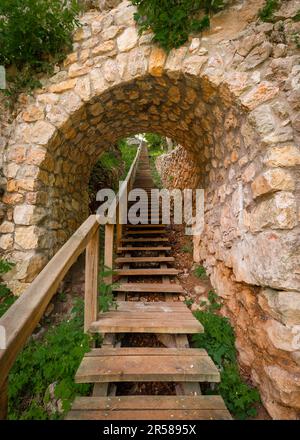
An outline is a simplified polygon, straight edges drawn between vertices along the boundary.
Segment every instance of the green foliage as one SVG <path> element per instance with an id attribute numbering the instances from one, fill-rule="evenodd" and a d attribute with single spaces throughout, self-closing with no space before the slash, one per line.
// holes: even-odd
<path id="1" fill-rule="evenodd" d="M 266 0 L 266 2 L 265 6 L 261 9 L 260 8 L 259 15 L 260 19 L 265 22 L 274 22 L 274 12 L 278 9 L 280 5 L 280 1 L 278 0 Z"/>
<path id="2" fill-rule="evenodd" d="M 188 299 L 185 299 L 184 303 L 188 306 L 186 307 L 190 307 L 189 308 L 193 305 L 194 301 L 194 300 L 190 298 L 186 298 Z"/>
<path id="3" fill-rule="evenodd" d="M 193 251 L 193 246 L 190 244 L 185 244 L 187 245 L 183 245 L 181 248 L 181 251 L 185 253 L 190 253 L 190 255 Z"/>
<path id="4" fill-rule="evenodd" d="M 207 307 L 207 311 L 213 313 L 221 309 L 222 305 L 220 304 L 218 295 L 212 290 L 211 289 L 208 293 L 208 298 L 209 302 Z"/>
<path id="5" fill-rule="evenodd" d="M 77 16 L 79 8 L 77 0 L 1 0 L 0 5 L 0 64 L 13 67 L 14 75 L 8 75 L 8 88 L 2 92 L 8 97 L 6 103 L 12 110 L 19 94 L 23 92 L 30 93 L 35 88 L 41 86 L 37 76 L 42 73 L 50 73 L 53 69 L 53 64 L 62 60 L 67 52 L 72 46 L 72 32 L 79 24 Z"/>
<path id="6" fill-rule="evenodd" d="M 148 147 L 151 153 L 157 153 L 158 155 L 163 153 L 167 148 L 167 143 L 165 137 L 162 136 L 156 133 L 146 133 L 144 136 L 147 143 L 148 143 Z"/>
<path id="7" fill-rule="evenodd" d="M 0 259 L 0 318 L 16 300 L 17 299 L 12 293 L 10 290 L 2 280 L 2 276 L 10 271 L 14 265 L 14 264 L 2 259 Z"/>
<path id="8" fill-rule="evenodd" d="M 33 90 L 41 85 L 39 80 L 33 76 L 32 70 L 29 65 L 26 65 L 16 76 L 12 77 L 8 77 L 8 83 L 7 88 L 1 91 L 6 97 L 6 106 L 12 110 L 13 110 L 15 104 L 17 100 L 20 93 L 25 92 L 31 95 Z"/>
<path id="9" fill-rule="evenodd" d="M 61 399 L 64 412 L 69 410 L 72 401 L 75 395 L 87 395 L 90 390 L 90 384 L 74 384 L 74 375 L 84 354 L 89 350 L 89 336 L 83 333 L 82 329 L 83 323 L 83 301 L 78 299 L 74 306 L 71 319 L 62 322 L 58 325 L 49 329 L 41 340 L 37 341 L 31 340 L 18 357 L 11 371 L 9 379 L 9 418 L 19 420 L 58 418 L 62 415 L 48 413 L 46 406 L 50 399 L 48 388 L 50 384 L 56 383 L 54 394 L 56 399 Z"/>
<path id="10" fill-rule="evenodd" d="M 153 180 L 156 187 L 161 188 L 163 187 L 160 176 L 156 168 L 155 164 L 156 158 L 166 152 L 167 148 L 166 138 L 156 133 L 147 133 L 143 135 L 148 145 L 148 150 L 150 162 L 150 167 L 152 175 Z"/>
<path id="11" fill-rule="evenodd" d="M 209 297 L 210 303 L 205 311 L 197 311 L 194 313 L 196 318 L 201 322 L 204 327 L 204 333 L 200 334 L 194 335 L 193 340 L 196 347 L 205 348 L 220 370 L 221 378 L 221 383 L 217 385 L 216 392 L 221 394 L 230 412 L 238 419 L 244 419 L 248 417 L 252 417 L 256 415 L 256 410 L 253 405 L 260 400 L 258 391 L 250 386 L 241 379 L 239 372 L 237 362 L 235 344 L 235 335 L 228 319 L 214 313 L 222 306 L 218 301 L 218 297 L 214 292 L 210 292 Z"/>
<path id="12" fill-rule="evenodd" d="M 140 33 L 151 29 L 154 34 L 154 41 L 167 51 L 169 51 L 173 48 L 178 48 L 187 41 L 190 34 L 196 32 L 200 32 L 209 27 L 210 23 L 209 14 L 217 12 L 224 7 L 223 0 L 131 0 L 133 4 L 137 6 L 137 12 L 135 15 L 135 19 L 140 29 Z"/>
<path id="13" fill-rule="evenodd" d="M 259 402 L 260 398 L 257 390 L 251 387 L 241 379 L 236 362 L 235 364 L 230 364 L 225 367 L 221 373 L 221 382 L 219 386 L 219 392 L 223 397 L 230 412 L 235 415 L 236 418 L 240 419 L 244 419 L 248 417 L 255 417 L 257 413 L 256 409 L 253 405 L 254 403 Z"/>
<path id="14" fill-rule="evenodd" d="M 104 280 L 105 277 L 116 275 L 116 272 L 112 270 L 109 268 L 105 267 L 103 271 L 100 274 L 99 300 L 99 308 L 101 312 L 106 312 L 110 310 L 112 308 L 117 309 L 117 302 L 115 297 L 113 294 L 113 289 L 119 285 L 115 283 L 111 284 L 107 284 Z"/>
<path id="15" fill-rule="evenodd" d="M 205 268 L 203 266 L 199 266 L 195 268 L 194 273 L 195 276 L 203 280 L 208 278 L 207 277 L 207 276 Z"/>
<path id="16" fill-rule="evenodd" d="M 293 21 L 298 22 L 300 21 L 300 9 L 293 18 Z"/>
<path id="17" fill-rule="evenodd" d="M 110 171 L 114 168 L 116 168 L 119 164 L 118 158 L 111 152 L 104 152 L 101 156 L 99 160 L 99 162 L 100 166 L 106 170 Z"/>
<path id="18" fill-rule="evenodd" d="M 128 173 L 134 159 L 137 153 L 137 149 L 136 146 L 128 144 L 126 139 L 123 139 L 118 142 L 118 147 L 121 153 L 123 162 L 124 162 L 125 166 L 124 174 L 123 174 L 122 178 L 125 178 Z"/>
<path id="19" fill-rule="evenodd" d="M 76 17 L 79 11 L 78 5 L 76 1 L 58 0 L 1 0 L 0 7 L 0 64 L 9 65 L 13 64 L 20 67 L 27 63 L 32 66 L 37 67 L 41 67 L 46 60 L 61 53 L 63 49 L 71 48 L 71 34 L 75 27 L 79 24 Z"/>

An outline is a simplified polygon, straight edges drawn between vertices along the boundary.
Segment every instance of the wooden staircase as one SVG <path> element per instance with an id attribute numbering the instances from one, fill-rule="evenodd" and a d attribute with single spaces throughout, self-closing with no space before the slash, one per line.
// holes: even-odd
<path id="1" fill-rule="evenodd" d="M 115 261 L 119 284 L 114 290 L 117 297 L 118 308 L 99 314 L 97 319 L 90 324 L 88 332 L 104 334 L 103 348 L 95 348 L 85 355 L 75 377 L 77 383 L 94 383 L 93 397 L 76 397 L 67 419 L 103 420 L 158 419 L 178 420 L 199 419 L 232 419 L 220 396 L 206 396 L 201 394 L 200 382 L 220 382 L 220 373 L 205 350 L 190 348 L 187 335 L 203 332 L 203 327 L 184 303 L 178 301 L 178 295 L 184 291 L 176 281 L 177 270 L 172 267 L 174 260 L 167 236 L 167 226 L 161 223 L 161 209 L 155 214 L 158 225 L 128 225 L 124 231 L 124 236 L 117 245 L 116 249 L 118 256 Z M 116 396 L 117 384 L 123 382 L 169 382 L 176 383 L 176 395 L 140 395 Z M 167 341 L 167 348 L 155 347 L 122 347 L 116 334 L 161 334 Z M 149 194 L 154 185 L 151 175 L 147 148 L 142 148 L 134 182 L 134 187 L 145 189 Z M 165 301 L 150 301 L 156 293 L 162 295 Z M 144 301 L 131 301 L 128 295 L 135 295 L 137 300 L 143 296 Z"/>

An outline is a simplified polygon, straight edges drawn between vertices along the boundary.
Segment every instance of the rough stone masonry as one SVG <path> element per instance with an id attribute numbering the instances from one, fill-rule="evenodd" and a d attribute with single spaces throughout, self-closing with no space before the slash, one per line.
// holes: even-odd
<path id="1" fill-rule="evenodd" d="M 217 24 L 202 38 L 195 36 L 184 46 L 167 54 L 151 43 L 151 33 L 139 36 L 133 17 L 134 8 L 125 1 L 106 11 L 90 11 L 81 17 L 82 26 L 74 35 L 73 50 L 51 78 L 43 80 L 43 87 L 32 96 L 24 97 L 17 115 L 11 123 L 1 128 L 0 146 L 3 169 L 2 184 L 6 187 L 1 206 L 0 247 L 5 256 L 16 264 L 8 279 L 8 285 L 20 295 L 47 262 L 85 219 L 88 212 L 87 185 L 92 168 L 101 153 L 120 138 L 142 132 L 159 132 L 183 146 L 162 160 L 162 171 L 174 176 L 174 184 L 186 183 L 204 188 L 206 197 L 205 230 L 202 236 L 195 239 L 195 260 L 203 260 L 217 293 L 225 300 L 224 313 L 229 316 L 235 328 L 240 363 L 260 390 L 264 404 L 272 418 L 300 419 L 300 243 L 299 210 L 300 188 L 300 54 L 295 36 L 300 30 L 300 23 L 292 19 L 300 8 L 299 1 L 285 1 L 277 13 L 275 23 L 263 23 L 254 18 L 261 0 L 233 1 L 233 6 L 215 18 Z"/>

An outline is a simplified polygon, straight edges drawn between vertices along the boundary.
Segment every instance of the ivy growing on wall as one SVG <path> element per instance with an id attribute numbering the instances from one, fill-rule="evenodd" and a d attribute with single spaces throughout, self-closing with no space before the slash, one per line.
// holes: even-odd
<path id="1" fill-rule="evenodd" d="M 173 48 L 177 48 L 186 42 L 190 34 L 195 33 L 199 33 L 210 26 L 210 15 L 219 11 L 224 7 L 225 0 L 132 0 L 132 4 L 137 6 L 137 12 L 134 17 L 139 27 L 141 34 L 145 31 L 151 30 L 154 34 L 153 40 L 159 44 L 163 48 L 168 52 Z"/>

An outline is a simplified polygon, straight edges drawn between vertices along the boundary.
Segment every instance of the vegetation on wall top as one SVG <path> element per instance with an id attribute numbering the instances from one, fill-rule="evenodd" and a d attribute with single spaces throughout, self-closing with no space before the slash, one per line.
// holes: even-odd
<path id="1" fill-rule="evenodd" d="M 210 14 L 220 11 L 224 6 L 224 0 L 131 0 L 133 5 L 137 6 L 137 12 L 135 15 L 135 19 L 140 29 L 140 34 L 145 31 L 152 30 L 154 34 L 153 40 L 159 44 L 163 48 L 168 52 L 173 48 L 178 48 L 187 41 L 190 34 L 197 33 L 202 31 L 210 26 Z"/>
<path id="2" fill-rule="evenodd" d="M 274 13 L 279 7 L 281 2 L 278 0 L 266 0 L 265 4 L 261 10 L 260 8 L 259 15 L 259 16 L 262 21 L 269 22 L 273 22 L 274 20 Z"/>
<path id="3" fill-rule="evenodd" d="M 80 10 L 77 0 L 1 0 L 0 5 L 0 63 L 8 68 L 8 78 L 9 85 L 5 93 L 9 98 L 8 103 L 11 107 L 20 92 L 28 92 L 38 86 L 39 82 L 36 77 L 39 73 L 51 72 L 55 63 L 62 60 L 72 45 L 72 32 L 79 24 L 77 16 Z"/>

